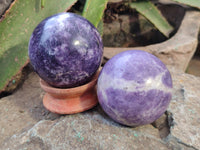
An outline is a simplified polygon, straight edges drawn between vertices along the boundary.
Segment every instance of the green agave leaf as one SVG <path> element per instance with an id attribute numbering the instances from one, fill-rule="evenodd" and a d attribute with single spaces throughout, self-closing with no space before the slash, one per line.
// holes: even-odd
<path id="1" fill-rule="evenodd" d="M 153 23 L 157 29 L 167 37 L 169 37 L 169 35 L 173 29 L 173 28 L 166 20 L 162 15 L 158 9 L 154 6 L 154 4 L 149 1 L 145 0 L 141 1 L 131 2 L 130 7 L 135 9 L 141 14 L 146 17 L 149 21 Z"/>
<path id="2" fill-rule="evenodd" d="M 47 17 L 60 12 L 63 12 L 70 8 L 77 0 L 50 0 L 46 1 L 42 9 L 40 0 L 15 0 L 12 5 L 12 6 L 6 14 L 4 19 L 0 23 L 0 92 L 2 92 L 11 79 L 22 69 L 24 65 L 28 64 L 28 45 L 29 39 L 33 31 L 37 24 Z"/>
<path id="3" fill-rule="evenodd" d="M 103 20 L 104 19 L 100 20 L 99 25 L 98 23 L 97 28 L 101 36 L 103 36 Z"/>
<path id="4" fill-rule="evenodd" d="M 190 6 L 195 7 L 199 9 L 200 9 L 200 0 L 172 0 L 174 1 L 185 4 Z"/>
<path id="5" fill-rule="evenodd" d="M 101 26 L 99 29 L 102 30 L 102 23 L 101 21 L 104 13 L 104 11 L 107 5 L 108 0 L 86 0 L 86 1 L 82 15 L 84 17 L 90 21 L 95 27 Z M 103 31 L 98 31 L 101 32 Z"/>

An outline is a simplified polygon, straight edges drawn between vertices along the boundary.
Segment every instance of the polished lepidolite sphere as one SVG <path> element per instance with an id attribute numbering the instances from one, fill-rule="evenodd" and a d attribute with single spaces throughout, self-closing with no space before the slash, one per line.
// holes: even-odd
<path id="1" fill-rule="evenodd" d="M 98 79 L 97 88 L 97 93 L 99 102 L 103 109 L 111 118 L 120 123 L 126 125 L 131 126 L 135 126 L 147 124 L 151 123 L 160 117 L 166 110 L 170 102 L 172 95 L 171 91 L 172 89 L 172 81 L 170 73 L 166 67 L 158 58 L 151 54 L 147 52 L 139 50 L 131 50 L 120 53 L 112 58 L 106 63 L 101 72 Z"/>
<path id="2" fill-rule="evenodd" d="M 102 41 L 100 35 L 97 30 L 89 21 L 82 17 L 78 15 L 71 13 L 60 13 L 47 18 L 38 25 L 33 32 L 29 42 L 29 55 L 30 61 L 34 69 L 38 74 L 41 78 L 51 85 L 55 87 L 59 87 L 68 88 L 79 86 L 84 84 L 88 82 L 96 72 L 100 65 L 103 52 L 103 46 Z"/>

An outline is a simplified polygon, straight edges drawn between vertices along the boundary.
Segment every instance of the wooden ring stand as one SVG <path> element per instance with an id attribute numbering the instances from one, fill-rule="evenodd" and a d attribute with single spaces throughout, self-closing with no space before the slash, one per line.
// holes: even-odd
<path id="1" fill-rule="evenodd" d="M 47 109 L 52 112 L 60 114 L 72 114 L 82 112 L 89 109 L 93 107 L 98 103 L 96 91 L 96 85 L 99 72 L 97 72 L 89 83 L 86 84 L 78 87 L 72 88 L 60 89 L 62 88 L 56 88 L 51 86 L 47 83 L 44 80 L 40 79 L 40 84 L 43 90 L 46 92 L 43 98 L 43 104 L 45 107 Z"/>

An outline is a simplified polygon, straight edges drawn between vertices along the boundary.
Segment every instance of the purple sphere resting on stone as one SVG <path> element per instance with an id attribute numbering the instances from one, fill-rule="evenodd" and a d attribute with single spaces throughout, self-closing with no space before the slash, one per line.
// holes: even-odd
<path id="1" fill-rule="evenodd" d="M 89 21 L 82 17 L 78 15 L 71 13 L 60 13 L 47 18 L 38 25 L 33 32 L 29 42 L 29 55 L 31 63 L 34 69 L 38 74 L 41 78 L 51 85 L 55 87 L 68 88 L 79 86 L 89 82 L 92 77 L 96 72 L 100 66 L 101 60 L 103 53 L 103 46 L 102 41 L 100 35 L 97 30 Z"/>
<path id="2" fill-rule="evenodd" d="M 129 126 L 135 126 L 147 124 L 151 123 L 160 117 L 166 110 L 170 102 L 172 95 L 172 81 L 170 73 L 166 67 L 158 58 L 151 54 L 147 52 L 139 50 L 131 50 L 120 53 L 112 58 L 106 63 L 101 72 L 98 79 L 97 88 L 97 93 L 99 102 L 103 109 L 111 118 L 120 123 Z"/>

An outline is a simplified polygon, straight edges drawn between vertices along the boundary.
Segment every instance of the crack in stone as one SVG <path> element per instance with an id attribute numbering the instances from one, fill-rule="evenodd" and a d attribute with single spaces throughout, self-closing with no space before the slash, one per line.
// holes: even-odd
<path id="1" fill-rule="evenodd" d="M 183 142 L 178 139 L 178 141 L 177 142 L 189 148 L 191 148 L 195 150 L 199 150 L 193 146 L 187 144 Z"/>
<path id="2" fill-rule="evenodd" d="M 171 127 L 172 129 L 175 125 L 176 124 L 174 120 L 172 112 L 168 111 L 166 111 L 167 118 L 168 126 L 171 133 Z"/>
<path id="3" fill-rule="evenodd" d="M 169 111 L 166 111 L 167 119 L 169 131 L 169 134 L 164 138 L 161 139 L 166 142 L 167 146 L 173 149 L 178 149 L 187 148 L 189 150 L 199 150 L 193 146 L 190 145 L 181 141 L 181 140 L 176 137 L 175 137 L 171 134 L 171 130 L 176 124 L 173 117 L 173 113 Z M 181 91 L 184 95 L 184 88 L 181 88 Z"/>
<path id="4" fill-rule="evenodd" d="M 185 91 L 184 86 L 181 86 L 180 92 L 182 97 L 183 97 L 183 100 L 185 100 Z"/>
<path id="5" fill-rule="evenodd" d="M 166 112 L 164 113 L 166 114 L 164 114 L 158 119 L 154 122 L 151 124 L 157 129 L 158 129 L 161 140 L 162 139 L 166 138 L 169 134 L 170 133 L 170 129 L 168 124 L 168 120 Z"/>
<path id="6" fill-rule="evenodd" d="M 168 137 L 167 137 L 163 140 L 165 141 L 167 146 L 168 146 L 168 148 L 175 150 L 179 150 L 180 148 L 180 150 L 184 149 L 191 150 L 199 150 L 193 146 L 187 144 L 183 142 L 179 139 L 175 137 L 170 134 L 169 133 Z"/>

